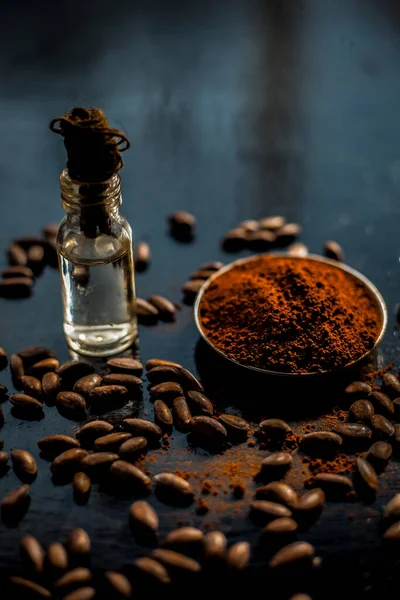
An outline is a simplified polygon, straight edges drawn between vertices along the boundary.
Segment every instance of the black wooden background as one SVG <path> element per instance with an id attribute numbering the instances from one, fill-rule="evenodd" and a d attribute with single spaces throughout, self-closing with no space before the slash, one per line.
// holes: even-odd
<path id="1" fill-rule="evenodd" d="M 302 240 L 317 254 L 327 238 L 341 242 L 348 263 L 368 276 L 381 290 L 388 304 L 390 323 L 381 348 L 381 363 L 398 362 L 398 333 L 393 329 L 396 303 L 400 297 L 399 195 L 400 191 L 400 9 L 396 0 L 169 0 L 97 2 L 69 0 L 21 2 L 2 4 L 0 47 L 0 209 L 0 239 L 5 267 L 5 248 L 13 237 L 39 232 L 43 224 L 61 219 L 58 177 L 66 161 L 62 141 L 48 131 L 48 122 L 76 105 L 103 107 L 111 122 L 128 134 L 133 148 L 124 156 L 123 209 L 133 228 L 135 239 L 149 241 L 154 255 L 150 271 L 137 275 L 137 291 L 142 298 L 157 292 L 179 302 L 180 288 L 189 273 L 206 260 L 232 260 L 218 244 L 223 233 L 241 220 L 279 214 L 304 225 Z M 8 451 L 18 447 L 31 451 L 39 460 L 39 475 L 31 490 L 32 502 L 28 514 L 16 530 L 0 525 L 0 564 L 7 569 L 18 565 L 17 541 L 22 533 L 32 533 L 44 543 L 64 538 L 71 529 L 82 525 L 93 538 L 93 566 L 116 569 L 142 552 L 127 528 L 128 501 L 117 501 L 94 487 L 87 507 L 74 505 L 70 486 L 56 486 L 51 482 L 48 463 L 38 457 L 37 439 L 47 434 L 74 431 L 75 425 L 48 408 L 42 422 L 17 421 L 4 404 L 5 424 L 0 433 Z M 315 544 L 326 565 L 324 572 L 333 586 L 349 575 L 330 575 L 329 567 L 338 562 L 361 575 L 374 561 L 378 544 L 377 524 L 383 504 L 400 489 L 398 463 L 392 462 L 381 481 L 381 490 L 374 505 L 330 504 L 320 522 L 302 537 Z M 38 281 L 32 299 L 0 302 L 0 343 L 11 353 L 29 344 L 51 346 L 63 362 L 69 355 L 63 336 L 59 278 L 57 271 L 48 269 Z M 140 329 L 140 351 L 143 361 L 153 357 L 168 358 L 196 370 L 195 357 L 206 380 L 210 370 L 218 374 L 213 355 L 202 360 L 191 308 L 184 307 L 175 323 Z M 161 534 L 173 529 L 179 521 L 225 530 L 231 542 L 241 538 L 256 542 L 259 529 L 248 520 L 246 506 L 253 493 L 249 491 L 241 503 L 228 498 L 225 511 L 197 517 L 194 509 L 170 509 L 151 499 L 161 514 Z M 259 381 L 253 390 L 242 391 L 242 405 L 248 402 L 259 415 L 279 413 L 289 399 L 283 388 L 271 390 Z M 181 466 L 187 471 L 208 458 L 205 452 L 186 449 L 186 436 L 175 433 L 170 452 L 158 457 L 151 470 Z M 188 246 L 168 238 L 165 216 L 177 207 L 191 211 L 198 219 L 196 240 Z M 19 485 L 12 469 L 0 482 L 0 497 Z M 308 390 L 297 388 L 296 404 L 307 411 Z M 153 414 L 146 391 L 140 415 Z M 233 409 L 231 395 L 222 393 L 220 400 Z M 10 385 L 9 371 L 0 373 L 0 382 Z M 243 390 L 241 373 L 234 373 L 235 383 Z M 366 574 L 357 591 L 371 584 Z M 321 402 L 328 398 L 327 387 L 320 392 Z"/>

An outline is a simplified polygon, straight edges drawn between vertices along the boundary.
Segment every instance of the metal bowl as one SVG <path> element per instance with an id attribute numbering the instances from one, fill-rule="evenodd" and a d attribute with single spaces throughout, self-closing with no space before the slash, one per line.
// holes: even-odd
<path id="1" fill-rule="evenodd" d="M 337 372 L 341 372 L 360 363 L 372 354 L 381 340 L 386 330 L 388 318 L 387 308 L 384 300 L 379 291 L 371 281 L 353 268 L 333 260 L 317 255 L 309 255 L 306 257 L 289 257 L 286 253 L 283 252 L 279 253 L 258 255 L 239 259 L 227 265 L 218 271 L 208 279 L 205 282 L 198 293 L 194 307 L 194 315 L 197 328 L 203 340 L 221 356 L 231 363 L 251 371 L 284 377 L 314 377 Z M 246 263 L 257 260 L 261 256 L 268 256 L 270 259 L 274 257 L 280 258 L 287 257 L 291 260 L 310 261 L 322 262 L 332 267 L 346 272 L 356 279 L 368 290 L 376 302 L 376 306 L 381 316 L 381 327 L 378 335 L 372 348 L 355 360 L 338 369 L 326 370 L 317 372 L 303 373 L 290 373 L 270 370 L 246 365 L 228 357 L 225 353 L 218 349 L 215 345 L 211 343 L 202 329 L 200 317 L 200 309 L 203 296 L 210 285 L 226 272 Z"/>

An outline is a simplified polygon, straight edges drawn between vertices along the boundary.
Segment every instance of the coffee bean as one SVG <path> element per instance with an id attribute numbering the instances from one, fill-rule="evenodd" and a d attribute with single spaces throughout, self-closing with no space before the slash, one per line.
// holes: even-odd
<path id="1" fill-rule="evenodd" d="M 96 369 L 89 362 L 85 361 L 72 360 L 65 363 L 58 368 L 58 373 L 61 378 L 71 383 L 74 382 L 74 383 L 85 376 L 93 373 Z"/>
<path id="2" fill-rule="evenodd" d="M 292 466 L 293 460 L 292 456 L 286 452 L 278 452 L 268 456 L 264 458 L 261 464 L 261 474 L 269 478 L 274 478 L 281 479 L 287 471 Z"/>
<path id="3" fill-rule="evenodd" d="M 373 392 L 367 397 L 372 403 L 377 411 L 382 414 L 390 418 L 394 415 L 394 406 L 392 400 L 387 395 L 380 392 Z"/>
<path id="4" fill-rule="evenodd" d="M 301 567 L 305 565 L 311 565 L 311 562 L 315 555 L 315 548 L 307 542 L 299 541 L 298 542 L 294 542 L 280 549 L 271 559 L 269 563 L 269 567 L 275 569 L 275 568 L 290 567 Z"/>
<path id="5" fill-rule="evenodd" d="M 273 481 L 266 485 L 256 489 L 256 498 L 266 500 L 287 506 L 292 509 L 296 507 L 298 499 L 297 494 L 293 488 L 286 483 Z"/>
<path id="6" fill-rule="evenodd" d="M 59 224 L 57 223 L 49 223 L 44 226 L 42 230 L 42 233 L 45 238 L 56 238 L 58 233 L 59 228 Z"/>
<path id="7" fill-rule="evenodd" d="M 131 528 L 134 534 L 140 538 L 145 537 L 152 537 L 157 533 L 159 525 L 158 515 L 152 506 L 147 501 L 136 501 L 130 506 L 129 513 L 129 519 Z"/>
<path id="8" fill-rule="evenodd" d="M 78 471 L 82 460 L 88 455 L 88 452 L 80 448 L 70 448 L 57 456 L 53 461 L 51 465 L 51 469 L 52 473 L 57 474 L 64 471 L 69 470 L 67 471 L 73 470 Z"/>
<path id="9" fill-rule="evenodd" d="M 16 598 L 38 599 L 43 598 L 51 598 L 52 596 L 51 592 L 45 588 L 38 584 L 34 582 L 19 576 L 11 576 L 9 580 L 14 593 L 16 593 Z"/>
<path id="10" fill-rule="evenodd" d="M 149 381 L 153 384 L 161 383 L 167 381 L 175 381 L 181 385 L 185 391 L 195 390 L 194 391 L 204 392 L 203 386 L 193 374 L 184 367 L 173 367 L 165 366 L 163 367 L 153 367 L 148 374 Z"/>
<path id="11" fill-rule="evenodd" d="M 240 439 L 247 438 L 248 433 L 249 429 L 249 424 L 245 420 L 240 417 L 234 415 L 226 414 L 222 414 L 219 416 L 219 420 L 227 430 L 228 437 Z"/>
<path id="12" fill-rule="evenodd" d="M 24 250 L 18 243 L 13 243 L 8 246 L 8 259 L 10 265 L 21 266 L 26 266 L 28 258 L 27 259 L 27 254 Z"/>
<path id="13" fill-rule="evenodd" d="M 172 413 L 166 403 L 159 399 L 154 402 L 154 407 L 153 405 L 154 411 L 155 421 L 158 426 L 164 431 L 168 432 L 171 430 L 173 423 Z"/>
<path id="14" fill-rule="evenodd" d="M 267 230 L 261 230 L 259 231 L 251 232 L 247 234 L 247 247 L 252 250 L 258 252 L 266 251 L 270 249 L 274 244 L 276 240 L 276 235 L 274 232 Z"/>
<path id="15" fill-rule="evenodd" d="M 259 426 L 261 432 L 269 438 L 274 439 L 284 439 L 288 434 L 292 432 L 292 428 L 284 421 L 280 419 L 273 418 L 262 421 Z"/>
<path id="16" fill-rule="evenodd" d="M 346 387 L 344 392 L 346 397 L 352 402 L 359 399 L 363 399 L 367 397 L 372 391 L 372 389 L 370 385 L 364 382 L 354 381 Z"/>
<path id="17" fill-rule="evenodd" d="M 285 517 L 291 517 L 292 513 L 290 509 L 282 504 L 266 500 L 255 500 L 250 503 L 250 517 L 256 522 L 263 524 L 267 523 L 275 519 Z"/>
<path id="18" fill-rule="evenodd" d="M 37 442 L 40 449 L 45 455 L 54 457 L 69 449 L 74 448 L 79 448 L 80 445 L 78 441 L 72 437 L 60 434 L 56 434 L 47 436 L 41 439 Z"/>
<path id="19" fill-rule="evenodd" d="M 155 424 L 151 422 L 144 419 L 134 418 L 127 418 L 129 419 L 124 419 L 122 423 L 124 428 L 135 436 L 140 437 L 145 437 L 149 442 L 153 443 L 157 442 L 162 436 L 162 430 Z"/>
<path id="20" fill-rule="evenodd" d="M 72 590 L 81 587 L 87 583 L 91 582 L 92 578 L 92 573 L 86 568 L 82 567 L 78 567 L 66 573 L 55 582 L 54 587 L 58 594 L 62 594 L 63 598 L 66 592 L 67 593 Z"/>
<path id="21" fill-rule="evenodd" d="M 41 402 L 34 398 L 30 396 L 23 394 L 14 394 L 10 397 L 10 401 L 19 411 L 24 412 L 31 414 L 36 413 L 43 410 L 43 406 Z"/>
<path id="22" fill-rule="evenodd" d="M 352 443 L 365 444 L 371 438 L 372 434 L 372 430 L 365 425 L 356 423 L 341 423 L 333 428 L 333 432 L 337 434 L 342 438 L 344 443 Z"/>
<path id="23" fill-rule="evenodd" d="M 107 361 L 107 365 L 112 372 L 117 373 L 124 373 L 132 375 L 140 376 L 143 371 L 143 366 L 141 362 L 135 359 L 131 358 L 112 358 Z"/>
<path id="24" fill-rule="evenodd" d="M 338 434 L 328 431 L 317 431 L 304 435 L 300 441 L 300 446 L 303 451 L 314 456 L 323 457 L 329 457 L 334 456 L 342 444 L 342 438 Z"/>
<path id="25" fill-rule="evenodd" d="M 190 274 L 190 279 L 193 280 L 193 279 L 198 280 L 202 280 L 204 281 L 208 279 L 213 275 L 214 275 L 216 271 L 211 269 L 210 270 L 204 269 L 198 269 Z"/>
<path id="26" fill-rule="evenodd" d="M 47 566 L 53 573 L 58 575 L 64 571 L 68 568 L 68 555 L 65 548 L 61 543 L 57 542 L 53 542 L 48 546 L 47 551 Z"/>
<path id="27" fill-rule="evenodd" d="M 394 411 L 394 415 L 396 419 L 396 420 L 400 420 L 400 397 L 393 400 Z"/>
<path id="28" fill-rule="evenodd" d="M 173 550 L 161 548 L 158 548 L 153 551 L 151 556 L 171 571 L 179 573 L 181 575 L 199 573 L 201 570 L 201 565 L 195 560 Z"/>
<path id="29" fill-rule="evenodd" d="M 94 407 L 99 406 L 105 403 L 110 402 L 114 402 L 121 401 L 127 399 L 128 394 L 128 390 L 125 386 L 117 385 L 105 385 L 107 386 L 96 387 L 90 391 L 89 398 L 92 403 Z"/>
<path id="30" fill-rule="evenodd" d="M 90 445 L 92 443 L 98 438 L 112 432 L 114 428 L 112 424 L 102 420 L 96 420 L 85 424 L 85 425 L 76 432 L 76 437 L 81 440 L 82 444 L 86 445 Z"/>
<path id="31" fill-rule="evenodd" d="M 384 533 L 382 537 L 382 541 L 385 545 L 389 546 L 395 546 L 393 545 L 400 546 L 400 521 L 390 526 Z"/>
<path id="32" fill-rule="evenodd" d="M 34 377 L 25 375 L 21 379 L 21 383 L 24 393 L 35 398 L 40 399 L 42 392 L 42 385 L 40 380 Z"/>
<path id="33" fill-rule="evenodd" d="M 220 561 L 224 559 L 226 554 L 227 542 L 226 536 L 222 532 L 218 531 L 211 531 L 204 536 L 203 541 L 203 556 L 206 561 Z"/>
<path id="34" fill-rule="evenodd" d="M 89 454 L 82 459 L 80 463 L 80 468 L 85 471 L 89 471 L 91 475 L 95 475 L 102 474 L 109 469 L 109 468 L 115 461 L 119 460 L 119 455 L 115 453 L 108 451 L 103 451 L 101 452 L 96 452 L 92 454 Z"/>
<path id="35" fill-rule="evenodd" d="M 140 242 L 135 246 L 134 259 L 135 268 L 137 272 L 141 272 L 145 271 L 148 267 L 150 263 L 151 259 L 151 252 L 149 244 L 146 242 Z"/>
<path id="36" fill-rule="evenodd" d="M 57 370 L 59 366 L 58 360 L 54 358 L 46 358 L 34 364 L 30 368 L 30 373 L 37 377 L 41 377 L 48 372 L 53 372 Z"/>
<path id="37" fill-rule="evenodd" d="M 25 484 L 13 490 L 7 495 L 2 499 L 0 505 L 3 517 L 12 514 L 19 512 L 23 508 L 29 503 L 30 496 L 29 495 L 30 489 L 30 485 Z"/>
<path id="38" fill-rule="evenodd" d="M 250 543 L 243 541 L 233 544 L 228 550 L 226 556 L 226 564 L 228 568 L 236 570 L 242 570 L 246 568 L 249 562 L 250 558 Z"/>
<path id="39" fill-rule="evenodd" d="M 230 230 L 223 236 L 222 241 L 222 247 L 225 251 L 230 252 L 236 252 L 246 248 L 247 244 L 248 233 L 244 227 L 237 227 Z"/>
<path id="40" fill-rule="evenodd" d="M 270 543 L 275 544 L 278 542 L 281 544 L 287 544 L 295 539 L 298 528 L 297 522 L 292 519 L 292 518 L 285 517 L 279 518 L 272 521 L 265 526 L 261 534 L 262 543 Z"/>
<path id="41" fill-rule="evenodd" d="M 117 432 L 115 433 L 111 433 L 101 437 L 97 438 L 94 443 L 94 451 L 110 451 L 117 452 L 119 447 L 133 436 L 129 433 L 125 432 Z"/>
<path id="42" fill-rule="evenodd" d="M 185 398 L 183 396 L 173 399 L 172 412 L 173 416 L 173 420 L 175 428 L 181 431 L 188 431 L 191 418 L 191 413 Z"/>
<path id="43" fill-rule="evenodd" d="M 96 595 L 96 590 L 92 587 L 83 587 L 85 588 L 80 588 L 71 593 L 66 596 L 65 596 L 63 600 L 92 600 Z"/>
<path id="44" fill-rule="evenodd" d="M 360 457 L 356 458 L 356 470 L 353 477 L 354 485 L 358 493 L 363 496 L 368 496 L 375 495 L 377 491 L 378 485 L 378 479 L 375 471 L 369 462 Z"/>
<path id="45" fill-rule="evenodd" d="M 8 460 L 9 457 L 7 452 L 3 451 L 0 451 L 0 472 L 4 471 L 6 466 L 7 466 Z"/>
<path id="46" fill-rule="evenodd" d="M 24 365 L 28 367 L 47 358 L 55 358 L 54 352 L 50 349 L 46 347 L 38 346 L 30 346 L 21 350 L 17 353 L 23 361 Z"/>
<path id="47" fill-rule="evenodd" d="M 34 458 L 29 452 L 22 450 L 13 450 L 11 453 L 11 458 L 15 472 L 21 481 L 27 483 L 32 481 L 36 478 L 37 472 L 37 466 L 36 462 Z"/>
<path id="48" fill-rule="evenodd" d="M 389 443 L 382 441 L 378 441 L 373 444 L 370 448 L 367 455 L 367 460 L 375 469 L 380 471 L 383 470 L 386 465 L 390 459 L 392 454 L 392 447 Z"/>
<path id="49" fill-rule="evenodd" d="M 170 532 L 165 538 L 164 543 L 166 547 L 178 549 L 186 553 L 190 553 L 190 550 L 197 549 L 202 545 L 204 535 L 198 528 L 188 526 L 186 527 L 181 527 Z"/>
<path id="50" fill-rule="evenodd" d="M 299 242 L 295 242 L 289 246 L 287 251 L 288 255 L 288 256 L 295 257 L 307 257 L 309 253 L 308 248 L 304 243 Z"/>
<path id="51" fill-rule="evenodd" d="M 0 385 L 0 401 L 4 401 L 6 398 L 7 392 L 8 394 L 8 389 L 5 385 L 1 384 Z"/>
<path id="52" fill-rule="evenodd" d="M 22 359 L 19 355 L 15 354 L 14 354 L 10 356 L 10 369 L 12 376 L 15 381 L 19 382 L 21 381 L 23 376 L 24 376 L 24 364 Z"/>
<path id="53" fill-rule="evenodd" d="M 357 400 L 350 406 L 349 411 L 349 417 L 354 421 L 360 423 L 369 424 L 374 413 L 374 408 L 372 404 L 367 400 Z"/>
<path id="54" fill-rule="evenodd" d="M 45 250 L 43 246 L 39 245 L 34 245 L 29 248 L 27 255 L 27 263 L 30 268 L 35 272 L 39 272 L 44 267 L 46 262 L 45 257 Z"/>
<path id="55" fill-rule="evenodd" d="M 24 277 L 14 278 L 10 278 L 0 281 L 0 296 L 4 298 L 25 298 L 30 296 L 32 292 L 33 281 L 29 278 Z"/>
<path id="56" fill-rule="evenodd" d="M 160 499 L 179 504 L 192 504 L 194 497 L 194 492 L 192 487 L 189 482 L 177 475 L 170 473 L 160 473 L 155 476 L 154 480 L 156 484 L 156 492 Z"/>
<path id="57" fill-rule="evenodd" d="M 181 368 L 183 366 L 178 363 L 164 359 L 158 359 L 154 358 L 156 359 L 149 359 L 146 363 L 146 370 L 149 371 L 156 367 L 166 367 L 164 366 Z"/>
<path id="58" fill-rule="evenodd" d="M 197 436 L 207 438 L 218 441 L 226 441 L 228 435 L 225 427 L 218 421 L 211 417 L 201 415 L 194 417 L 190 420 L 189 425 L 191 432 Z"/>
<path id="59" fill-rule="evenodd" d="M 146 493 L 146 492 L 150 491 L 151 485 L 151 480 L 141 469 L 123 460 L 118 460 L 111 465 L 110 472 L 112 482 L 122 487 L 124 491 L 130 488 L 137 488 Z"/>
<path id="60" fill-rule="evenodd" d="M 87 501 L 91 488 L 91 480 L 87 474 L 83 472 L 78 472 L 74 474 L 73 483 L 73 489 L 74 497 L 77 503 L 81 504 Z M 98 457 L 98 453 L 96 456 Z"/>
<path id="61" fill-rule="evenodd" d="M 0 370 L 4 369 L 7 365 L 8 360 L 7 358 L 7 354 L 6 350 L 2 347 L 0 345 Z M 5 388 L 5 386 L 2 386 L 0 387 Z"/>
<path id="62" fill-rule="evenodd" d="M 246 231 L 250 233 L 251 232 L 257 231 L 261 228 L 260 227 L 259 221 L 258 221 L 254 219 L 249 219 L 240 223 L 239 227 L 243 227 Z"/>
<path id="63" fill-rule="evenodd" d="M 157 321 L 159 315 L 158 311 L 154 306 L 150 304 L 145 300 L 141 298 L 136 298 L 135 304 L 136 306 L 136 312 L 138 319 L 139 323 L 147 324 L 148 323 L 153 323 Z"/>
<path id="64" fill-rule="evenodd" d="M 382 391 L 390 397 L 394 399 L 400 396 L 400 383 L 398 379 L 393 374 L 387 373 L 382 376 Z"/>
<path id="65" fill-rule="evenodd" d="M 45 554 L 42 547 L 36 538 L 30 535 L 26 535 L 21 537 L 19 542 L 21 563 L 22 568 L 37 575 L 43 573 L 44 569 L 44 560 Z"/>
<path id="66" fill-rule="evenodd" d="M 22 236 L 15 239 L 14 238 L 14 243 L 15 243 L 21 246 L 24 250 L 28 250 L 31 246 L 38 245 L 46 246 L 47 242 L 42 236 L 38 235 L 25 235 L 27 236 Z"/>
<path id="67" fill-rule="evenodd" d="M 382 438 L 387 438 L 392 437 L 395 431 L 393 426 L 391 422 L 387 418 L 382 415 L 375 414 L 371 420 L 371 426 L 375 436 Z"/>
<path id="68" fill-rule="evenodd" d="M 33 278 L 34 276 L 33 271 L 29 267 L 21 266 L 11 266 L 1 272 L 1 276 L 5 279 L 14 278 Z"/>
<path id="69" fill-rule="evenodd" d="M 141 455 L 146 451 L 147 447 L 147 440 L 143 437 L 134 437 L 122 443 L 118 451 L 120 458 L 129 462 L 134 462 Z"/>
<path id="70" fill-rule="evenodd" d="M 138 376 L 121 373 L 111 373 L 103 377 L 103 383 L 105 386 L 114 385 L 125 387 L 129 392 L 134 393 L 139 392 L 143 384 L 142 380 Z"/>
<path id="71" fill-rule="evenodd" d="M 290 600 L 312 600 L 312 599 L 308 594 L 304 594 L 300 593 L 301 594 L 296 594 L 292 596 L 291 596 Z"/>
<path id="72" fill-rule="evenodd" d="M 77 420 L 81 420 L 85 417 L 86 405 L 85 399 L 81 395 L 74 392 L 58 392 L 56 399 L 56 406 L 59 413 L 63 416 L 70 419 Z"/>
<path id="73" fill-rule="evenodd" d="M 42 381 L 42 390 L 45 397 L 48 403 L 54 400 L 61 389 L 61 385 L 59 375 L 53 372 L 49 372 L 44 374 Z"/>
<path id="74" fill-rule="evenodd" d="M 344 476 L 330 473 L 319 473 L 315 475 L 311 483 L 311 487 L 318 487 L 322 489 L 329 498 L 333 498 L 342 497 L 352 490 L 352 484 L 349 478 Z"/>
<path id="75" fill-rule="evenodd" d="M 208 261 L 210 262 L 203 263 L 199 268 L 199 270 L 211 270 L 215 272 L 219 270 L 225 266 L 223 262 L 217 261 Z"/>
<path id="76" fill-rule="evenodd" d="M 113 571 L 109 571 L 105 573 L 104 577 L 108 588 L 107 593 L 110 594 L 106 597 L 119 598 L 132 598 L 132 587 L 128 579 L 123 574 Z"/>
<path id="77" fill-rule="evenodd" d="M 280 229 L 284 226 L 286 221 L 284 217 L 280 216 L 272 216 L 270 217 L 266 217 L 259 220 L 259 224 L 260 228 L 269 230 L 274 231 L 276 231 Z"/>
<path id="78" fill-rule="evenodd" d="M 67 539 L 66 543 L 66 547 L 69 554 L 73 556 L 75 564 L 79 563 L 86 560 L 91 551 L 91 543 L 90 538 L 86 531 L 81 528 L 77 528 L 71 532 Z"/>
<path id="79" fill-rule="evenodd" d="M 344 259 L 344 255 L 343 251 L 341 247 L 336 241 L 333 241 L 329 240 L 331 241 L 326 241 L 323 248 L 323 254 L 328 258 L 339 261 L 343 261 Z"/>
<path id="80" fill-rule="evenodd" d="M 169 584 L 171 581 L 167 571 L 163 565 L 159 562 L 155 560 L 145 556 L 139 558 L 135 560 L 133 564 L 135 568 L 138 575 L 139 574 L 147 580 L 161 584 Z"/>
<path id="81" fill-rule="evenodd" d="M 184 297 L 184 302 L 190 305 L 193 304 L 196 298 L 198 293 L 202 287 L 204 283 L 204 279 L 195 279 L 187 281 L 182 287 L 181 290 Z"/>
<path id="82" fill-rule="evenodd" d="M 302 233 L 302 228 L 299 224 L 293 223 L 287 223 L 276 231 L 276 242 L 278 246 L 285 246 L 290 244 L 294 242 L 297 237 Z"/>
<path id="83" fill-rule="evenodd" d="M 175 320 L 176 309 L 174 305 L 171 301 L 164 297 L 159 295 L 153 295 L 148 298 L 148 302 L 154 306 L 155 306 L 159 313 L 159 317 L 163 320 L 167 321 L 171 321 Z"/>
<path id="84" fill-rule="evenodd" d="M 396 493 L 391 499 L 384 508 L 383 514 L 383 518 L 386 523 L 391 523 L 395 522 L 400 521 L 400 493 Z"/>
<path id="85" fill-rule="evenodd" d="M 296 518 L 301 520 L 312 517 L 313 515 L 318 516 L 322 511 L 324 507 L 326 498 L 325 494 L 323 490 L 319 488 L 315 488 L 310 490 L 298 498 L 298 502 L 296 508 Z"/>
<path id="86" fill-rule="evenodd" d="M 189 241 L 193 237 L 193 233 L 197 223 L 195 217 L 190 213 L 186 211 L 182 210 L 178 210 L 168 216 L 168 221 L 170 225 L 170 232 L 172 236 L 179 240 Z"/>
<path id="87" fill-rule="evenodd" d="M 104 378 L 97 374 L 93 373 L 85 376 L 77 380 L 73 388 L 73 392 L 85 396 L 89 395 L 91 391 L 95 388 L 100 386 Z M 109 384 L 113 384 L 116 382 L 111 381 L 105 382 Z"/>
<path id="88" fill-rule="evenodd" d="M 187 400 L 191 410 L 194 414 L 201 415 L 212 416 L 214 411 L 213 410 L 213 406 L 211 402 L 205 395 L 200 392 L 196 391 L 189 391 L 187 394 Z"/>
<path id="89" fill-rule="evenodd" d="M 172 402 L 175 398 L 183 395 L 183 391 L 182 387 L 179 383 L 173 382 L 164 382 L 153 386 L 150 390 L 150 397 L 160 399 L 166 402 Z"/>

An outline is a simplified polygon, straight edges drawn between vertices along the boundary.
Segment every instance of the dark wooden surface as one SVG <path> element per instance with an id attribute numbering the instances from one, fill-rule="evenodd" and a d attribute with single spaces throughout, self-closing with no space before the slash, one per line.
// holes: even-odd
<path id="1" fill-rule="evenodd" d="M 11 2 L 2 16 L 0 43 L 1 86 L 0 97 L 0 156 L 1 194 L 0 241 L 3 252 L 12 237 L 39 232 L 43 224 L 62 218 L 57 177 L 65 163 L 64 145 L 48 129 L 48 121 L 76 105 L 102 107 L 113 123 L 127 133 L 132 143 L 123 172 L 124 212 L 132 225 L 136 240 L 150 241 L 154 259 L 149 272 L 136 275 L 139 296 L 160 293 L 179 302 L 180 288 L 189 273 L 207 259 L 232 260 L 218 246 L 222 233 L 243 219 L 279 214 L 304 225 L 303 241 L 317 254 L 326 239 L 335 239 L 344 246 L 347 263 L 366 274 L 382 291 L 389 309 L 389 326 L 381 348 L 381 365 L 398 359 L 398 333 L 393 329 L 395 305 L 400 296 L 399 233 L 400 201 L 400 81 L 398 75 L 400 52 L 400 11 L 395 0 L 307 0 L 291 2 L 240 0 L 98 2 L 59 0 L 55 2 Z M 38 458 L 39 475 L 31 490 L 32 502 L 28 514 L 16 530 L 0 525 L 0 566 L 9 569 L 18 565 L 17 540 L 22 533 L 32 533 L 44 543 L 64 538 L 73 527 L 83 526 L 93 538 L 93 566 L 116 569 L 142 552 L 127 528 L 127 511 L 131 500 L 117 501 L 94 487 L 87 507 L 74 505 L 70 486 L 56 486 L 51 482 L 48 463 L 38 457 L 36 440 L 49 433 L 69 433 L 77 427 L 51 408 L 40 423 L 16 420 L 4 404 L 5 424 L 1 432 L 7 450 L 24 447 Z M 325 561 L 326 578 L 338 582 L 328 569 L 338 562 L 360 573 L 374 564 L 378 542 L 377 525 L 383 504 L 400 488 L 398 463 L 394 460 L 381 480 L 381 488 L 375 504 L 329 504 L 320 522 L 301 538 L 312 541 Z M 62 315 L 58 272 L 48 269 L 38 281 L 31 300 L 0 302 L 0 342 L 10 353 L 33 343 L 52 347 L 63 362 L 69 356 L 62 332 Z M 193 370 L 199 367 L 204 377 L 217 370 L 214 356 L 202 355 L 190 307 L 184 307 L 175 323 L 140 329 L 140 351 L 143 361 L 156 356 L 178 361 Z M 246 506 L 252 495 L 251 484 L 244 501 L 235 504 L 228 494 L 225 510 L 198 517 L 193 509 L 169 509 L 150 497 L 160 514 L 162 535 L 180 522 L 224 529 L 230 540 L 247 539 L 255 545 L 259 529 L 248 520 Z M 244 405 L 251 402 L 253 418 L 279 412 L 294 395 L 281 388 L 270 390 L 262 381 L 247 389 L 240 373 L 235 374 Z M 186 449 L 186 436 L 174 432 L 171 450 L 149 466 L 155 473 L 164 466 L 196 470 L 210 460 L 205 451 Z M 194 212 L 199 222 L 195 240 L 191 245 L 183 245 L 167 236 L 165 216 L 178 207 Z M 288 417 L 307 417 L 309 391 L 295 388 L 296 411 Z M 12 469 L 0 482 L 0 497 L 19 485 Z M 218 401 L 240 414 L 227 388 Z M 153 415 L 146 390 L 139 414 Z M 0 373 L 0 382 L 10 385 L 9 371 Z M 321 402 L 328 399 L 327 389 L 320 390 Z M 254 565 L 263 565 L 263 558 L 256 555 Z M 370 582 L 361 578 L 358 591 Z M 134 405 L 126 406 L 124 412 L 134 412 Z"/>

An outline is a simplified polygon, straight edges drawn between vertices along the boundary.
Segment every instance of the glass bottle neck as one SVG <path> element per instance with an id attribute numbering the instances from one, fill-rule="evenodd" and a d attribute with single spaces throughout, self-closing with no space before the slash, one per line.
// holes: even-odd
<path id="1" fill-rule="evenodd" d="M 69 215 L 81 216 L 82 213 L 95 215 L 101 213 L 111 215 L 117 213 L 122 201 L 120 176 L 116 173 L 107 181 L 99 183 L 86 183 L 71 179 L 69 175 L 68 169 L 64 169 L 61 174 L 60 179 L 60 185 L 62 206 Z"/>

